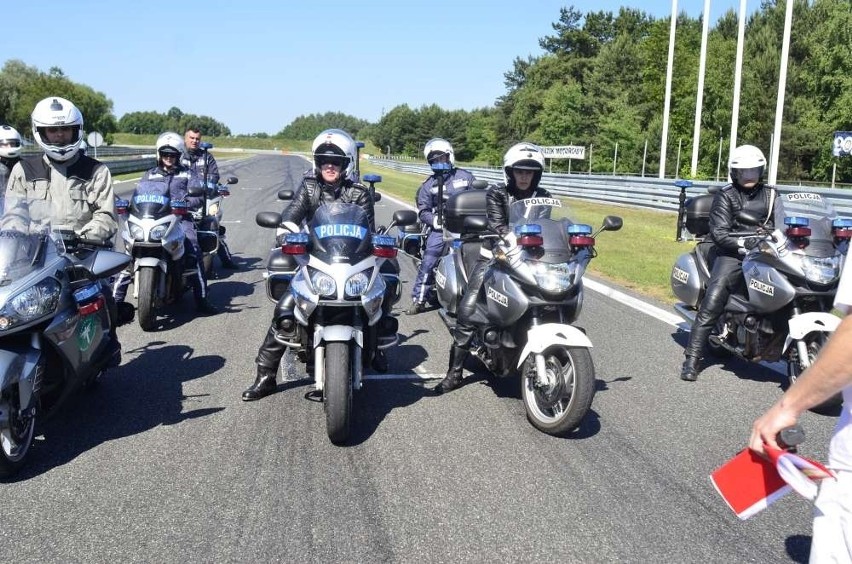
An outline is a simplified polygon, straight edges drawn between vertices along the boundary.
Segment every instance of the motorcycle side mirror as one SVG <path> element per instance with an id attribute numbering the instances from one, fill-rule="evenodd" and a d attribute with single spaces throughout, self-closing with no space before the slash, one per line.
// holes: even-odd
<path id="1" fill-rule="evenodd" d="M 617 216 L 606 216 L 603 221 L 602 230 L 607 231 L 617 231 L 621 229 L 623 225 L 623 221 L 621 217 Z"/>
<path id="2" fill-rule="evenodd" d="M 203 196 L 206 192 L 205 186 L 195 184 L 188 187 L 187 194 L 194 197 Z"/>
<path id="3" fill-rule="evenodd" d="M 373 194 L 373 200 L 374 202 L 378 202 L 381 201 L 382 197 L 380 193 L 376 192 L 374 193 Z"/>
<path id="4" fill-rule="evenodd" d="M 262 227 L 277 229 L 281 223 L 281 214 L 276 212 L 265 211 L 257 213 L 256 218 L 256 224 Z"/>
<path id="5" fill-rule="evenodd" d="M 412 225 L 416 223 L 418 218 L 416 212 L 409 210 L 397 210 L 393 215 L 392 219 L 394 224 L 398 226 L 405 226 Z"/>
<path id="6" fill-rule="evenodd" d="M 199 143 L 199 148 L 205 151 L 213 148 L 213 147 L 212 143 L 206 142 L 203 142 Z"/>
<path id="7" fill-rule="evenodd" d="M 472 182 L 471 187 L 474 189 L 480 190 L 488 188 L 489 184 L 489 182 L 485 180 L 481 179 L 477 179 Z"/>
<path id="8" fill-rule="evenodd" d="M 227 178 L 226 183 L 227 184 L 229 185 L 238 183 L 238 178 L 232 176 Z"/>
<path id="9" fill-rule="evenodd" d="M 293 199 L 294 194 L 291 189 L 283 189 L 278 191 L 277 196 L 278 200 L 288 201 Z"/>
<path id="10" fill-rule="evenodd" d="M 762 222 L 762 218 L 750 211 L 746 210 L 740 210 L 736 215 L 736 221 L 742 225 L 753 226 L 759 226 Z"/>

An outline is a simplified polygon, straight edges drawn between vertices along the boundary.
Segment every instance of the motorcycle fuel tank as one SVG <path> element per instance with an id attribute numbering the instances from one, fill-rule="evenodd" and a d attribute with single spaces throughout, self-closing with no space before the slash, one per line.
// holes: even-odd
<path id="1" fill-rule="evenodd" d="M 780 273 L 774 267 L 755 261 L 746 260 L 743 264 L 743 272 L 748 293 L 749 303 L 759 313 L 773 312 L 779 310 L 792 300 L 796 294 L 795 287 Z"/>

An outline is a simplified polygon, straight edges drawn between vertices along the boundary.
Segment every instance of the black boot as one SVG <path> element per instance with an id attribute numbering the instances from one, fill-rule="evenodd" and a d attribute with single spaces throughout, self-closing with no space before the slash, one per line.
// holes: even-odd
<path id="1" fill-rule="evenodd" d="M 196 310 L 199 314 L 204 315 L 211 315 L 219 313 L 218 309 L 212 305 L 206 297 L 202 298 L 196 298 Z"/>
<path id="2" fill-rule="evenodd" d="M 264 367 L 258 366 L 257 371 L 257 375 L 254 384 L 247 389 L 242 394 L 242 401 L 252 401 L 260 399 L 275 392 L 277 388 L 276 379 L 276 370 L 271 369 Z"/>
<path id="3" fill-rule="evenodd" d="M 433 389 L 438 394 L 442 394 L 453 390 L 461 386 L 463 375 L 463 370 L 464 364 L 469 354 L 469 350 L 454 344 L 450 352 L 449 368 L 445 378 Z"/>
<path id="4" fill-rule="evenodd" d="M 699 367 L 699 357 L 688 355 L 685 358 L 680 375 L 680 378 L 685 381 L 696 381 L 700 370 Z"/>
<path id="5" fill-rule="evenodd" d="M 374 354 L 371 365 L 374 370 L 381 373 L 386 373 L 388 370 L 388 361 L 384 349 L 377 349 Z"/>

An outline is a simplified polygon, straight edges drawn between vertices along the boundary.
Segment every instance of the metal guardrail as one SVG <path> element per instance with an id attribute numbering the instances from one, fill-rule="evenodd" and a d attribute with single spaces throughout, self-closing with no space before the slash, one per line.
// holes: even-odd
<path id="1" fill-rule="evenodd" d="M 102 161 L 107 167 L 113 175 L 134 172 L 141 172 L 152 168 L 157 165 L 155 157 L 145 157 L 141 158 L 120 160 L 106 160 Z"/>
<path id="2" fill-rule="evenodd" d="M 605 176 L 582 174 L 550 173 L 544 172 L 540 185 L 555 195 L 629 206 L 633 206 L 674 212 L 678 211 L 680 190 L 671 179 Z M 830 201 L 840 215 L 852 217 L 852 190 L 835 189 L 785 185 L 775 185 L 780 193 L 799 192 L 805 191 L 819 194 Z M 369 162 L 376 165 L 394 170 L 428 176 L 432 171 L 427 165 L 374 158 Z M 502 170 L 476 167 L 466 167 L 476 178 L 496 182 L 503 182 Z M 686 189 L 687 198 L 707 193 L 709 188 L 723 186 L 727 183 L 706 181 L 694 181 L 692 187 Z"/>

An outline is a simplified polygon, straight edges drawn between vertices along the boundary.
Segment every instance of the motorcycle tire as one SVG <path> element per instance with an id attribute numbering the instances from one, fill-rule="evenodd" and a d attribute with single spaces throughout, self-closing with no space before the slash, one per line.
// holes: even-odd
<path id="1" fill-rule="evenodd" d="M 20 417 L 20 399 L 18 385 L 8 386 L 2 393 L 3 400 L 9 403 L 9 419 L 0 429 L 0 478 L 7 478 L 17 473 L 24 464 L 33 441 L 36 418 L 35 415 L 28 417 Z"/>
<path id="2" fill-rule="evenodd" d="M 138 273 L 139 286 L 138 293 L 138 319 L 140 328 L 144 331 L 150 331 L 154 329 L 156 321 L 155 300 L 155 295 L 157 291 L 158 273 L 158 269 L 153 267 L 142 267 Z"/>
<path id="3" fill-rule="evenodd" d="M 522 397 L 529 422 L 540 431 L 553 436 L 565 436 L 577 429 L 590 409 L 595 390 L 595 375 L 593 361 L 587 348 L 555 346 L 544 351 L 546 369 L 555 384 L 548 389 L 536 386 L 535 360 L 533 355 L 529 356 L 522 367 Z"/>
<path id="4" fill-rule="evenodd" d="M 843 400 L 842 395 L 839 392 L 828 399 L 810 409 L 810 411 L 822 415 L 834 416 L 839 415 Z M 822 332 L 815 332 L 805 336 L 810 364 L 812 364 L 821 350 L 828 340 L 829 334 Z M 791 345 L 793 351 L 792 355 L 788 358 L 787 367 L 787 371 L 788 379 L 786 383 L 786 389 L 793 385 L 803 372 L 797 359 L 798 355 L 795 348 L 795 344 Z"/>
<path id="5" fill-rule="evenodd" d="M 326 344 L 323 395 L 323 401 L 326 420 L 327 434 L 332 443 L 338 445 L 344 444 L 348 438 L 350 433 L 352 404 L 352 389 L 350 359 L 350 342 L 330 342 Z"/>

